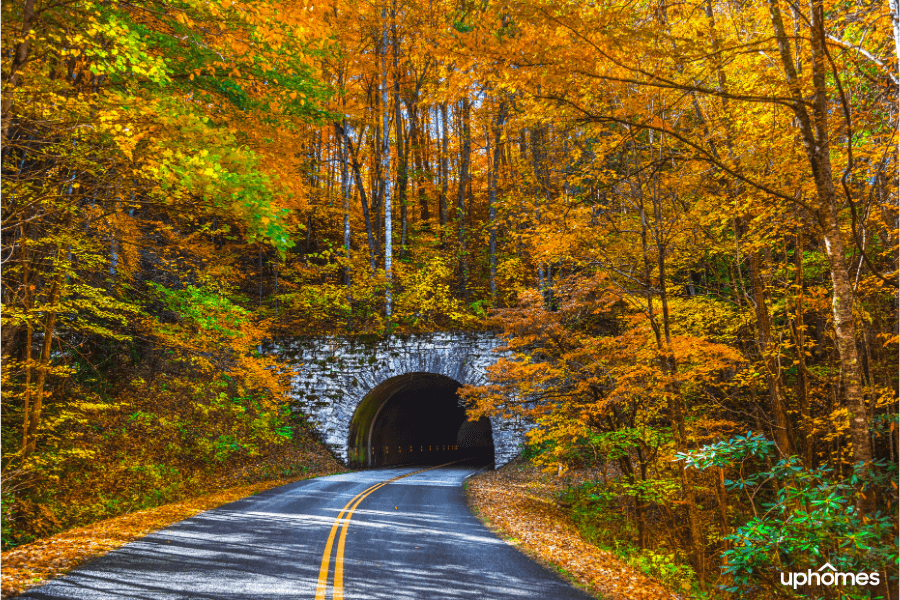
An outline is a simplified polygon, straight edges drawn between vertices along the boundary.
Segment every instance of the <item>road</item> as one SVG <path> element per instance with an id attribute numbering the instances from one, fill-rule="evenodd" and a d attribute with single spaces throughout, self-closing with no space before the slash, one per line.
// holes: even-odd
<path id="1" fill-rule="evenodd" d="M 208 511 L 145 537 L 86 564 L 64 577 L 28 591 L 19 598 L 96 600 L 133 599 L 185 600 L 190 599 L 245 600 L 439 599 L 492 600 L 535 599 L 586 600 L 590 598 L 491 533 L 471 515 L 464 502 L 462 482 L 477 469 L 471 467 L 447 466 L 438 468 L 402 467 L 363 471 L 296 482 Z"/>

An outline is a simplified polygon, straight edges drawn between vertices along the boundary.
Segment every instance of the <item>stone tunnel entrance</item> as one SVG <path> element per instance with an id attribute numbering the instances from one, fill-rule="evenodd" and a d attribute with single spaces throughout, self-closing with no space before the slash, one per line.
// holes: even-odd
<path id="1" fill-rule="evenodd" d="M 477 421 L 469 421 L 456 393 L 462 384 L 444 375 L 420 372 L 400 375 L 386 380 L 371 390 L 359 404 L 350 423 L 348 441 L 348 462 L 351 467 L 368 467 L 416 464 L 426 465 L 441 464 L 457 460 L 466 460 L 471 463 L 490 464 L 494 462 L 494 444 L 490 421 L 483 417 Z"/>

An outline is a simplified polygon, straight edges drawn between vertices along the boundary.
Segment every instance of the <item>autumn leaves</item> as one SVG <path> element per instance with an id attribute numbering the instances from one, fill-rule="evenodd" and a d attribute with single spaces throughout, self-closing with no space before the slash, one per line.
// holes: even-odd
<path id="1" fill-rule="evenodd" d="M 54 456 L 75 435 L 96 436 L 94 407 L 121 398 L 158 397 L 159 431 L 183 430 L 218 449 L 250 436 L 239 452 L 259 451 L 286 422 L 275 401 L 285 389 L 274 364 L 254 352 L 259 340 L 287 334 L 351 334 L 481 327 L 490 309 L 509 309 L 496 316 L 518 359 L 499 362 L 494 388 L 471 391 L 478 411 L 520 412 L 540 421 L 547 464 L 613 460 L 627 476 L 632 515 L 665 511 L 657 489 L 677 490 L 683 511 L 665 513 L 699 576 L 712 573 L 741 505 L 712 474 L 688 467 L 669 470 L 667 457 L 753 429 L 775 441 L 774 457 L 800 456 L 805 469 L 825 464 L 844 476 L 853 464 L 896 455 L 896 352 L 897 192 L 895 55 L 887 6 L 850 7 L 829 1 L 744 3 L 706 0 L 685 4 L 511 2 L 502 4 L 381 2 L 376 4 L 264 2 L 43 3 L 25 0 L 3 4 L 4 33 L 16 46 L 3 57 L 4 456 Z M 123 438 L 143 439 L 134 419 Z M 659 530 L 644 529 L 637 536 L 645 545 Z M 235 402 L 218 400 L 220 385 Z"/>

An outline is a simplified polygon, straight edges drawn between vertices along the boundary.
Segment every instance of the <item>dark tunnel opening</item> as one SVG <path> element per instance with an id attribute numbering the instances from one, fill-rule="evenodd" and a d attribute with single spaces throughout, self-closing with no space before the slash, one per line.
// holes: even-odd
<path id="1" fill-rule="evenodd" d="M 477 421 L 468 421 L 457 393 L 462 384 L 448 377 L 427 373 L 407 373 L 387 380 L 372 390 L 358 406 L 350 425 L 348 444 L 349 465 L 355 467 L 378 467 L 396 465 L 434 465 L 457 461 L 482 465 L 492 464 L 494 460 L 494 446 L 490 421 L 483 417 Z"/>

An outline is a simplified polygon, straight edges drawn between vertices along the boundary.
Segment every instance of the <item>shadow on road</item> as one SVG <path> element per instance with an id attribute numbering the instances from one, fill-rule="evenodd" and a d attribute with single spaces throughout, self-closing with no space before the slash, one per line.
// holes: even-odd
<path id="1" fill-rule="evenodd" d="M 267 600 L 314 599 L 324 545 L 335 518 L 352 497 L 373 484 L 411 470 L 398 468 L 352 473 L 302 482 L 274 489 L 190 518 L 94 560 L 65 577 L 24 593 L 21 598 L 48 600 L 166 599 Z M 391 483 L 370 495 L 354 514 L 348 532 L 344 566 L 345 598 L 497 599 L 540 598 L 587 598 L 495 537 L 467 512 L 460 484 L 472 467 L 433 470 Z"/>

